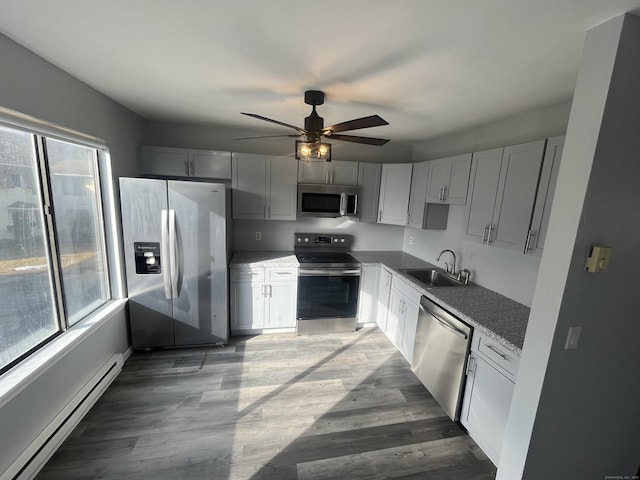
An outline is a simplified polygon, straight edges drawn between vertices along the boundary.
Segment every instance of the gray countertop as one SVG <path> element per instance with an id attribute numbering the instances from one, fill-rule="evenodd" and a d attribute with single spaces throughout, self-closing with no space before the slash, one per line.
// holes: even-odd
<path id="1" fill-rule="evenodd" d="M 473 284 L 462 287 L 442 287 L 426 288 L 401 271 L 405 269 L 420 268 L 431 268 L 436 266 L 407 253 L 396 251 L 358 251 L 350 253 L 365 266 L 373 266 L 382 265 L 402 276 L 404 280 L 426 296 L 479 331 L 494 339 L 512 352 L 520 356 L 529 315 L 529 308 L 504 296 L 483 287 Z M 259 265 L 267 267 L 291 267 L 299 265 L 293 251 L 242 251 L 234 253 L 229 266 L 244 266 Z"/>

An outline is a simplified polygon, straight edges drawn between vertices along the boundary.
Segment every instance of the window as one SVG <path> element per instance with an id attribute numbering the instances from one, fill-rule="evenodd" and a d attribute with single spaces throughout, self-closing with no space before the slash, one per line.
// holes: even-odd
<path id="1" fill-rule="evenodd" d="M 110 299 L 98 164 L 98 149 L 47 137 L 0 125 L 0 297 L 2 301 L 0 312 L 0 372 L 4 371 L 44 343 L 80 320 Z"/>

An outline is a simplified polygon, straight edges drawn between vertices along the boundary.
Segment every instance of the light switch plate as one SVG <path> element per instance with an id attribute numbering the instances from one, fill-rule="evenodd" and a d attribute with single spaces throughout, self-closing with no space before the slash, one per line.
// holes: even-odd
<path id="1" fill-rule="evenodd" d="M 577 349 L 582 327 L 578 326 L 569 327 L 567 338 L 565 344 L 565 350 L 573 349 Z"/>
<path id="2" fill-rule="evenodd" d="M 603 272 L 607 269 L 611 253 L 611 248 L 607 247 L 599 246 L 592 246 L 590 254 L 587 259 L 585 266 L 586 270 L 592 273 Z"/>

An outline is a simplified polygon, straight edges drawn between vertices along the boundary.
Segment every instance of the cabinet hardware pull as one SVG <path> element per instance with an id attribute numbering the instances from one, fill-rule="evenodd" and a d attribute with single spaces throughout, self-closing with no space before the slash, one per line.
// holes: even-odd
<path id="1" fill-rule="evenodd" d="M 195 176 L 195 165 L 194 161 L 191 161 L 189 167 L 190 165 L 190 174 L 191 176 Z"/>
<path id="2" fill-rule="evenodd" d="M 188 177 L 189 173 L 189 162 L 187 161 L 184 162 L 185 168 L 185 173 Z"/>
<path id="3" fill-rule="evenodd" d="M 475 361 L 475 357 L 472 355 L 470 355 L 468 361 L 467 365 L 466 374 L 468 376 L 473 374 L 474 373 Z"/>
<path id="4" fill-rule="evenodd" d="M 504 360 L 507 360 L 508 357 L 497 349 L 491 345 L 486 344 L 487 348 L 489 349 L 499 356 Z"/>
<path id="5" fill-rule="evenodd" d="M 447 187 L 448 186 L 444 185 L 442 187 L 442 201 L 444 202 L 446 199 L 446 195 Z"/>
<path id="6" fill-rule="evenodd" d="M 488 245 L 492 242 L 491 238 L 491 234 L 493 227 L 493 225 L 491 224 L 489 224 L 488 229 L 487 241 L 487 245 Z"/>
<path id="7" fill-rule="evenodd" d="M 536 232 L 532 230 L 529 230 L 527 236 L 524 250 L 524 254 L 526 254 L 530 251 L 533 250 L 531 243 L 532 239 L 536 234 Z"/>
<path id="8" fill-rule="evenodd" d="M 382 217 L 382 210 L 379 210 L 378 218 L 378 222 L 380 222 Z"/>
<path id="9" fill-rule="evenodd" d="M 481 243 L 484 244 L 485 242 L 486 235 L 488 230 L 489 226 L 487 223 L 484 228 L 483 235 L 482 234 L 482 239 Z"/>

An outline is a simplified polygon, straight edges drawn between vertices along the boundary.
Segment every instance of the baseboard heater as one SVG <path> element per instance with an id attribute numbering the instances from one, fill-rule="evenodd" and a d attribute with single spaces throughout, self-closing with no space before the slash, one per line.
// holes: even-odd
<path id="1" fill-rule="evenodd" d="M 79 392 L 73 398 L 65 407 L 49 424 L 43 431 L 0 477 L 0 480 L 28 480 L 33 479 L 82 419 L 122 370 L 125 358 L 123 354 L 117 354 L 112 356 Z"/>

